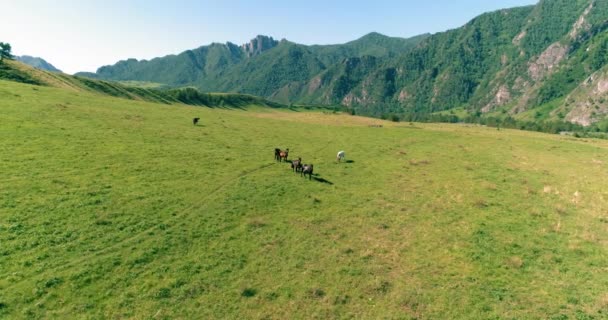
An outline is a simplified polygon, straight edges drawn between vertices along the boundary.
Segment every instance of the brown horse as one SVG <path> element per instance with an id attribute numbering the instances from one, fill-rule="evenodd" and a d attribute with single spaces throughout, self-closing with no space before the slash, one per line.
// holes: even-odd
<path id="1" fill-rule="evenodd" d="M 279 154 L 279 161 L 282 162 L 283 160 L 287 161 L 288 157 L 289 149 L 288 147 L 285 151 L 281 150 Z"/>

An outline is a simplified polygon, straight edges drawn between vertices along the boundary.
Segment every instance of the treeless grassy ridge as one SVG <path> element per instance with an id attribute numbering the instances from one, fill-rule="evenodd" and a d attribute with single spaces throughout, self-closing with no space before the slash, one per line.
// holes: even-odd
<path id="1" fill-rule="evenodd" d="M 362 318 L 377 319 L 600 319 L 608 317 L 608 143 L 525 132 L 453 125 L 398 124 L 344 115 L 271 110 L 253 107 L 243 110 L 211 109 L 110 98 L 88 93 L 0 81 L 0 317 L 20 319 L 57 318 L 210 319 Z M 290 148 L 290 158 L 302 156 L 305 163 L 313 163 L 317 177 L 310 181 L 290 172 L 289 165 L 274 163 L 273 148 Z M 335 153 L 344 149 L 350 163 L 335 164 Z M 202 124 L 194 127 L 190 119 L 200 115 Z"/>

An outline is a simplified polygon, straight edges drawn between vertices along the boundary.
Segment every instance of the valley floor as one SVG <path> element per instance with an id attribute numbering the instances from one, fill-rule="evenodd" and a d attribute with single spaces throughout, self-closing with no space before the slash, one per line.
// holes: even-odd
<path id="1" fill-rule="evenodd" d="M 154 104 L 0 81 L 0 317 L 23 319 L 43 318 L 316 319 L 606 319 L 608 310 L 608 142 L 472 126 L 395 123 L 346 115 L 280 111 L 252 107 L 244 111 Z M 290 156 L 314 164 L 315 180 L 304 179 L 273 159 L 274 147 L 290 148 Z M 346 150 L 347 163 L 335 163 L 337 151 Z M 200 125 L 192 126 L 192 117 L 201 117 Z"/>

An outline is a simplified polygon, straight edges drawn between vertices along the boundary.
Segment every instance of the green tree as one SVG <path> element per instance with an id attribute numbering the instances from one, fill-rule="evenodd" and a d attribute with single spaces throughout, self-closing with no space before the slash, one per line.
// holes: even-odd
<path id="1" fill-rule="evenodd" d="M 7 59 L 12 59 L 13 57 L 11 53 L 11 51 L 12 49 L 10 44 L 8 43 L 0 42 L 0 61 L 1 61 L 6 58 Z"/>

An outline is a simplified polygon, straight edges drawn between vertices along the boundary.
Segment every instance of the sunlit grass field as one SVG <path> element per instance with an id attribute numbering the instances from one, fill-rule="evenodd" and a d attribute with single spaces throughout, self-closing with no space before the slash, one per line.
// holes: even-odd
<path id="1" fill-rule="evenodd" d="M 471 126 L 397 123 L 330 113 L 282 111 L 254 107 L 238 110 L 162 105 L 0 81 L 0 318 L 19 319 L 431 319 L 608 319 L 608 142 Z M 291 172 L 289 164 L 274 162 L 274 147 L 290 148 L 290 158 L 302 157 L 304 163 L 313 163 L 316 176 L 311 181 Z M 347 163 L 335 163 L 337 151 L 345 150 Z M 201 117 L 201 124 L 192 126 L 192 117 Z"/>

